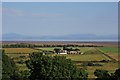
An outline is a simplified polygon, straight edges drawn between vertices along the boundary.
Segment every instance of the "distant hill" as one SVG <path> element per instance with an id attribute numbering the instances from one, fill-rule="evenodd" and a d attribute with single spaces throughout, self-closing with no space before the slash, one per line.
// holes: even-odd
<path id="1" fill-rule="evenodd" d="M 44 36 L 31 36 L 19 34 L 13 33 L 9 33 L 7 34 L 3 34 L 2 36 L 2 40 L 5 41 L 15 41 L 19 40 L 17 41 L 24 40 L 22 41 L 27 40 L 31 40 L 29 41 L 36 40 L 45 40 L 49 41 L 50 40 L 55 40 L 53 41 L 58 40 L 56 41 L 61 40 L 69 40 L 67 41 L 73 40 L 71 41 L 76 40 L 81 41 L 81 40 L 85 41 L 83 40 L 89 40 L 87 41 L 91 40 L 95 41 L 93 40 L 117 40 L 118 38 L 118 36 L 116 35 L 102 35 L 98 36 L 100 35 L 90 34 L 73 34 L 61 36 L 46 36 L 48 35 Z"/>

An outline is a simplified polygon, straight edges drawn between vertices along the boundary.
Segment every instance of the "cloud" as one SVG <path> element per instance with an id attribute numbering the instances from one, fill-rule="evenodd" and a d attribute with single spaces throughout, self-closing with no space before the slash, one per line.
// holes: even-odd
<path id="1" fill-rule="evenodd" d="M 24 11 L 11 8 L 2 8 L 2 12 L 4 15 L 11 16 L 25 16 L 25 12 Z"/>
<path id="2" fill-rule="evenodd" d="M 65 15 L 63 14 L 44 14 L 36 13 L 38 14 L 35 13 L 31 15 L 34 17 L 61 17 Z"/>
<path id="3" fill-rule="evenodd" d="M 15 9 L 11 8 L 2 8 L 2 13 L 6 16 L 13 16 L 17 17 L 15 16 L 19 17 L 23 17 L 27 16 L 28 17 L 42 17 L 42 18 L 46 17 L 44 18 L 49 17 L 60 17 L 64 16 L 64 14 L 56 13 L 49 14 L 48 12 L 47 14 L 45 13 L 46 14 L 42 13 L 44 14 L 38 13 L 33 13 L 35 12 L 32 13 L 25 11 Z"/>

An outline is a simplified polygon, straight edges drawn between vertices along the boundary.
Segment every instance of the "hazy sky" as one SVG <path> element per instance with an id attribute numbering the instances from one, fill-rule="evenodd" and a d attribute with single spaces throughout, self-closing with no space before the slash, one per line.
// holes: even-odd
<path id="1" fill-rule="evenodd" d="M 82 2 L 62 2 L 64 3 L 56 2 L 57 3 L 53 2 L 48 3 L 38 2 L 37 3 L 33 2 L 19 3 L 21 2 L 11 2 L 5 3 L 5 1 L 2 5 L 3 15 L 2 19 L 3 30 L 3 34 L 8 33 L 15 33 L 27 35 L 33 35 L 31 36 L 38 35 L 59 35 L 78 34 L 87 34 L 106 35 L 117 34 L 118 32 L 118 3 L 112 2 L 101 3 L 99 2 L 86 2 L 88 3 Z"/>

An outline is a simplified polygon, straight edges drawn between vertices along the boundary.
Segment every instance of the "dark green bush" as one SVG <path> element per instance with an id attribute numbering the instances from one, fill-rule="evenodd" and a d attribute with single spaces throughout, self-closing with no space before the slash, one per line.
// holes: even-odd
<path id="1" fill-rule="evenodd" d="M 16 66 L 13 60 L 6 55 L 5 54 L 3 50 L 2 53 L 2 80 L 17 80 L 19 76 L 18 75 L 16 70 Z"/>
<path id="2" fill-rule="evenodd" d="M 85 62 L 80 65 L 82 66 L 103 66 L 101 64 L 90 62 Z"/>
<path id="3" fill-rule="evenodd" d="M 66 57 L 62 56 L 54 56 L 54 57 L 43 55 L 40 53 L 38 54 L 31 54 L 30 56 L 30 60 L 26 61 L 26 63 L 29 70 L 30 68 L 30 74 L 29 79 L 32 80 L 62 80 L 60 79 L 67 80 L 86 80 L 88 75 L 86 71 L 82 69 L 78 69 L 73 63 L 70 59 L 66 59 Z"/>

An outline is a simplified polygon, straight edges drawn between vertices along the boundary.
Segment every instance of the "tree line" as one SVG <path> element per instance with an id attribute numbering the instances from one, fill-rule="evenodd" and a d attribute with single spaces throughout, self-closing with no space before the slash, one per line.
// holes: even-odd
<path id="1" fill-rule="evenodd" d="M 15 44 L 3 44 L 2 47 L 5 48 L 29 48 L 42 47 L 102 47 L 104 46 L 92 45 L 86 45 L 82 44 L 84 45 L 71 44 L 66 44 L 64 45 L 60 44 L 62 45 L 58 44 L 60 45 L 56 44 L 40 44 L 39 45 L 37 44 L 38 45 L 34 44 L 20 43 L 17 43 Z"/>

